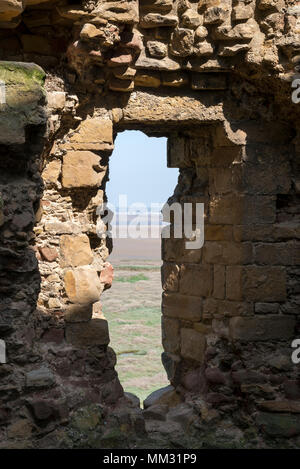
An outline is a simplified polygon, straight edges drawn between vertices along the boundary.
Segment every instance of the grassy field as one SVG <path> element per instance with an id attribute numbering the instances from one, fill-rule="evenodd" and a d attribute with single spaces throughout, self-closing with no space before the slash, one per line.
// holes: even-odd
<path id="1" fill-rule="evenodd" d="M 116 266 L 113 287 L 103 295 L 103 311 L 108 321 L 112 347 L 117 354 L 117 369 L 121 383 L 126 391 L 134 393 L 143 401 L 152 391 L 169 384 L 161 362 L 162 347 L 161 342 L 161 297 L 160 264 L 155 265 L 123 265 Z"/>

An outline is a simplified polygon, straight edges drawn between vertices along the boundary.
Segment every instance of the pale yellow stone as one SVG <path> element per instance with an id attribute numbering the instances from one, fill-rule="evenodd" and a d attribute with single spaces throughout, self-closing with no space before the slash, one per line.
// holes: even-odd
<path id="1" fill-rule="evenodd" d="M 60 241 L 60 264 L 62 268 L 67 267 L 74 267 L 91 264 L 93 258 L 93 254 L 90 245 L 89 239 L 87 235 L 83 234 L 77 236 L 69 235 L 65 235 L 61 236 Z"/>
<path id="2" fill-rule="evenodd" d="M 61 161 L 59 160 L 54 160 L 50 162 L 49 162 L 45 168 L 42 174 L 43 180 L 47 183 L 56 183 L 60 175 L 61 169 Z"/>
<path id="3" fill-rule="evenodd" d="M 100 186 L 105 174 L 104 168 L 100 167 L 100 157 L 94 153 L 87 151 L 69 151 L 64 157 L 62 171 L 62 183 L 63 187 L 67 188 L 90 187 L 96 187 Z"/>
<path id="4" fill-rule="evenodd" d="M 101 286 L 98 275 L 96 270 L 92 268 L 87 266 L 88 267 L 79 267 L 73 270 L 68 270 L 65 274 L 64 279 L 66 292 L 69 299 L 72 303 L 81 304 L 90 304 L 99 301 L 100 296 L 101 292 Z"/>

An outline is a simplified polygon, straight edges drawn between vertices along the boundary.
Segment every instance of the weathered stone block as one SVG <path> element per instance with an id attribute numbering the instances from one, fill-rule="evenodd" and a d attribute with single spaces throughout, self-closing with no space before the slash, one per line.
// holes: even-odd
<path id="1" fill-rule="evenodd" d="M 97 302 L 99 300 L 101 292 L 101 284 L 96 270 L 90 267 L 79 267 L 73 270 L 68 270 L 65 274 L 64 279 L 65 285 L 65 289 L 68 297 L 71 302 L 77 304 L 88 304 Z"/>
<path id="2" fill-rule="evenodd" d="M 220 301 L 219 299 L 217 306 L 217 310 L 218 316 L 225 317 L 242 316 L 246 316 L 253 315 L 254 313 L 254 309 L 253 304 L 245 301 L 229 301 L 225 300 Z"/>
<path id="3" fill-rule="evenodd" d="M 234 264 L 246 264 L 252 262 L 252 247 L 251 243 L 238 243 L 223 241 L 220 242 L 206 241 L 203 248 L 203 256 L 204 262 L 208 263 L 217 264 L 227 265 Z"/>
<path id="4" fill-rule="evenodd" d="M 226 271 L 226 298 L 234 300 L 239 300 L 244 299 L 248 301 L 272 302 L 279 301 L 284 301 L 286 298 L 286 273 L 284 268 L 276 267 L 268 267 L 270 268 L 254 266 L 227 266 Z"/>
<path id="5" fill-rule="evenodd" d="M 213 193 L 217 193 L 221 194 L 230 192 L 233 190 L 232 177 L 232 171 L 233 170 L 224 168 L 221 172 L 219 168 L 211 168 L 213 169 L 209 169 L 209 189 L 211 194 Z"/>
<path id="6" fill-rule="evenodd" d="M 100 186 L 105 175 L 104 167 L 100 167 L 100 157 L 94 153 L 87 151 L 69 151 L 64 157 L 62 171 L 62 184 L 64 188 L 94 187 L 98 187 Z"/>
<path id="7" fill-rule="evenodd" d="M 162 308 L 164 316 L 175 318 L 180 318 L 185 320 L 196 321 L 201 320 L 202 308 L 202 299 L 199 297 L 187 296 L 175 293 L 163 293 Z"/>
<path id="8" fill-rule="evenodd" d="M 109 85 L 109 89 L 113 91 L 123 92 L 127 92 L 125 93 L 132 91 L 134 88 L 134 81 L 130 79 L 121 79 L 114 77 L 113 76 L 110 80 Z"/>
<path id="9" fill-rule="evenodd" d="M 64 318 L 66 322 L 74 323 L 79 322 L 85 322 L 91 320 L 93 312 L 93 306 L 92 304 L 88 304 L 86 305 L 68 305 L 66 310 L 64 314 Z"/>
<path id="10" fill-rule="evenodd" d="M 284 317 L 275 315 L 264 317 L 239 317 L 231 318 L 229 325 L 230 337 L 234 340 L 239 340 L 248 342 L 255 341 L 284 340 L 294 337 L 296 321 L 291 317 Z"/>
<path id="11" fill-rule="evenodd" d="M 189 158 L 186 148 L 186 138 L 182 137 L 172 137 L 172 136 L 168 138 L 167 147 L 167 163 L 169 168 L 185 168 L 192 167 L 192 163 Z"/>
<path id="12" fill-rule="evenodd" d="M 96 118 L 87 119 L 82 122 L 70 138 L 68 143 L 60 146 L 65 149 L 80 150 L 113 150 L 113 137 L 112 122 L 108 119 L 103 119 L 95 117 Z"/>
<path id="13" fill-rule="evenodd" d="M 254 262 L 258 264 L 275 265 L 293 265 L 298 264 L 297 254 L 300 250 L 300 244 L 291 242 L 289 243 L 265 243 L 259 244 L 255 246 L 255 251 Z"/>
<path id="14" fill-rule="evenodd" d="M 243 297 L 249 301 L 284 301 L 286 298 L 286 272 L 284 268 L 278 267 L 266 267 L 248 266 L 243 269 L 242 289 Z"/>
<path id="15" fill-rule="evenodd" d="M 210 223 L 219 224 L 245 224 L 274 223 L 276 216 L 276 198 L 272 196 L 248 196 L 235 194 L 237 195 L 227 195 L 219 197 L 212 197 L 210 204 Z"/>
<path id="16" fill-rule="evenodd" d="M 93 260 L 93 254 L 90 246 L 90 242 L 88 236 L 84 234 L 80 235 L 65 235 L 61 236 L 60 241 L 60 264 L 62 268 L 69 267 L 76 267 L 90 264 Z"/>
<path id="17" fill-rule="evenodd" d="M 187 295 L 191 295 L 207 297 L 211 295 L 213 286 L 213 278 L 212 267 L 208 265 L 188 264 L 182 266 L 180 272 L 180 293 Z"/>
<path id="18" fill-rule="evenodd" d="M 61 161 L 59 160 L 51 160 L 53 161 L 49 162 L 43 171 L 42 176 L 43 180 L 47 183 L 53 183 L 53 184 L 57 183 L 61 170 Z"/>
<path id="19" fill-rule="evenodd" d="M 211 225 L 207 223 L 206 223 L 204 228 L 205 230 L 205 242 L 208 241 L 227 241 L 232 240 L 232 227 L 228 225 Z"/>
<path id="20" fill-rule="evenodd" d="M 185 246 L 186 239 L 162 238 L 162 259 L 165 261 L 170 261 L 190 263 L 197 263 L 201 261 L 202 255 L 202 249 L 186 249 Z"/>
<path id="21" fill-rule="evenodd" d="M 161 81 L 159 73 L 155 71 L 151 72 L 142 71 L 138 71 L 134 77 L 134 81 L 136 86 L 145 87 L 152 87 L 156 88 L 160 86 Z"/>
<path id="22" fill-rule="evenodd" d="M 175 88 L 186 85 L 189 83 L 189 75 L 183 72 L 169 71 L 171 72 L 164 71 L 166 72 L 162 72 L 162 86 L 177 87 Z"/>
<path id="23" fill-rule="evenodd" d="M 204 359 L 204 355 L 206 347 L 206 340 L 205 335 L 192 329 L 184 328 L 181 331 L 181 354 L 184 358 L 194 360 L 198 362 L 202 363 Z"/>
<path id="24" fill-rule="evenodd" d="M 84 347 L 99 345 L 108 345 L 110 340 L 109 338 L 108 325 L 106 320 L 100 319 L 93 319 L 86 323 L 82 323 L 78 324 L 74 323 L 68 323 L 66 326 L 66 340 L 70 343 L 76 347 Z"/>

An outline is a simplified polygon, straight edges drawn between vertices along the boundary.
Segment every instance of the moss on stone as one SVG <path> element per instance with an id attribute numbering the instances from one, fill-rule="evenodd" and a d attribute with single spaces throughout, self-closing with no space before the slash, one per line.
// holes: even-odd
<path id="1" fill-rule="evenodd" d="M 8 84 L 12 83 L 16 85 L 20 84 L 24 84 L 30 87 L 33 85 L 43 86 L 45 79 L 45 73 L 41 67 L 32 63 L 27 63 L 4 61 L 0 61 L 0 80 L 1 80 Z"/>

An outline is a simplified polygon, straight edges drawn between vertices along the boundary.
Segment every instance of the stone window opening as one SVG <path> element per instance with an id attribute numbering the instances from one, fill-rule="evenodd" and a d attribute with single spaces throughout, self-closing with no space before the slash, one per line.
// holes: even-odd
<path id="1" fill-rule="evenodd" d="M 111 345 L 117 354 L 117 369 L 121 383 L 126 392 L 136 393 L 142 401 L 153 391 L 170 384 L 161 363 L 162 344 L 161 331 L 161 242 L 159 230 L 160 217 L 158 215 L 162 207 L 173 193 L 178 181 L 178 170 L 167 168 L 167 140 L 163 138 L 150 138 L 140 131 L 131 130 L 118 133 L 115 142 L 115 148 L 109 160 L 109 174 L 106 186 L 106 196 L 115 211 L 127 211 L 129 219 L 125 221 L 121 214 L 117 223 L 122 225 L 121 232 L 116 225 L 116 235 L 106 241 L 112 244 L 112 251 L 107 260 L 114 266 L 114 279 L 111 290 L 103 293 L 101 298 L 103 312 L 108 321 L 110 331 Z M 135 234 L 129 231 L 124 234 L 124 226 L 128 222 L 128 226 L 136 222 Z M 119 207 L 120 195 L 124 198 L 123 202 L 127 203 L 127 209 Z M 153 228 L 149 225 L 152 220 Z M 132 239 L 132 235 L 139 238 Z"/>

